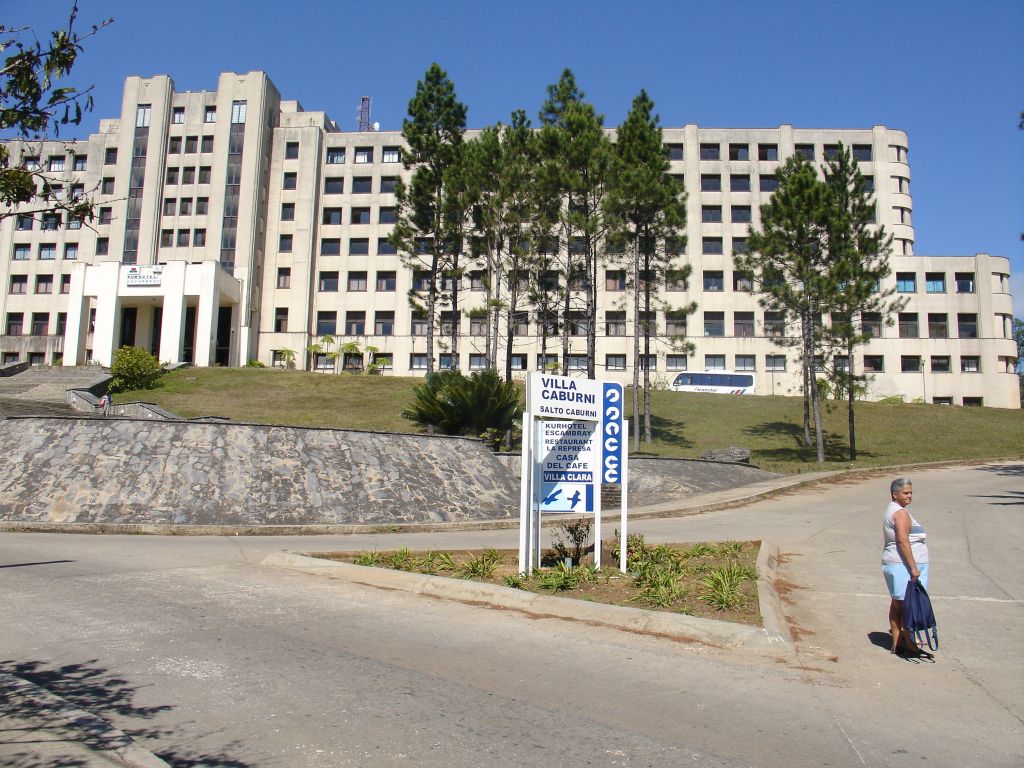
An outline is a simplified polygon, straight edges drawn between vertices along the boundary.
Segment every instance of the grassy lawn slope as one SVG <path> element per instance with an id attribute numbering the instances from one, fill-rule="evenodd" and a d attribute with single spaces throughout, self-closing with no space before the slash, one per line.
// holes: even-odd
<path id="1" fill-rule="evenodd" d="M 117 395 L 116 401 L 140 400 L 155 403 L 186 418 L 213 414 L 244 422 L 415 433 L 419 429 L 400 415 L 421 379 L 357 375 L 330 375 L 263 369 L 192 368 L 173 371 L 160 379 L 157 389 Z M 844 402 L 828 402 L 823 415 L 828 463 L 823 467 L 815 462 L 813 450 L 801 448 L 802 410 L 800 398 L 775 396 L 735 396 L 657 391 L 653 395 L 652 421 L 655 442 L 641 450 L 644 454 L 668 457 L 699 457 L 703 451 L 735 445 L 751 449 L 753 463 L 772 471 L 795 472 L 847 467 L 847 410 Z M 1024 457 L 1024 411 L 911 404 L 861 403 L 857 407 L 858 460 L 854 466 L 874 466 L 959 459 Z"/>

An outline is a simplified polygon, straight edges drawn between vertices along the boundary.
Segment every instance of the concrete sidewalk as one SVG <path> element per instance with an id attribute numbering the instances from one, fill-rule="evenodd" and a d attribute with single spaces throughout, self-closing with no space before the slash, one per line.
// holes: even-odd
<path id="1" fill-rule="evenodd" d="M 0 743 L 0 764 L 10 766 L 72 766 L 86 768 L 101 768 L 111 766 L 138 768 L 170 768 L 166 762 L 136 744 L 132 738 L 97 715 L 84 711 L 62 698 L 26 680 L 0 671 L 0 730 L 6 735 Z"/>

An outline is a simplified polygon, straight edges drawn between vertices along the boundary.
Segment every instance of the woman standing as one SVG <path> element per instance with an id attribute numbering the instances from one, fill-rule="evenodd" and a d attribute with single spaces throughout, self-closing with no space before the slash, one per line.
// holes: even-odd
<path id="1" fill-rule="evenodd" d="M 918 647 L 903 622 L 902 602 L 910 580 L 919 580 L 927 589 L 928 581 L 929 559 L 925 529 L 912 517 L 907 509 L 912 500 L 913 492 L 911 481 L 907 478 L 897 478 L 890 485 L 891 500 L 883 518 L 883 530 L 884 544 L 882 556 L 882 570 L 891 598 L 889 621 L 892 635 L 891 652 L 930 656 L 932 655 Z"/>

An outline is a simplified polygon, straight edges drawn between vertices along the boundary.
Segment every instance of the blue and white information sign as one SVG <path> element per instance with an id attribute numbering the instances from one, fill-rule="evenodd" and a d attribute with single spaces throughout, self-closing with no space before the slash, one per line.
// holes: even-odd
<path id="1" fill-rule="evenodd" d="M 519 570 L 526 573 L 539 565 L 542 513 L 593 514 L 595 542 L 601 542 L 601 487 L 605 485 L 621 485 L 620 536 L 620 568 L 625 572 L 628 454 L 625 446 L 626 424 L 623 418 L 624 388 L 618 383 L 531 372 L 527 388 L 527 411 L 524 415 Z M 594 563 L 600 568 L 600 546 L 595 546 Z"/>
<path id="2" fill-rule="evenodd" d="M 540 512 L 595 513 L 595 507 L 595 477 L 599 476 L 596 422 L 570 421 L 545 421 L 539 423 L 540 431 L 539 445 L 541 482 L 539 487 Z"/>

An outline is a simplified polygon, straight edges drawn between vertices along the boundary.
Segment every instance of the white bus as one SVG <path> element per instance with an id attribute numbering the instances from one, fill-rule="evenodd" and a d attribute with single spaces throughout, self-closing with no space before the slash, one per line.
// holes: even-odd
<path id="1" fill-rule="evenodd" d="M 753 375 L 748 373 L 736 373 L 728 371 L 716 370 L 717 371 L 684 372 L 677 375 L 673 381 L 670 388 L 675 391 L 696 392 L 705 392 L 727 394 L 755 394 L 755 385 Z"/>

